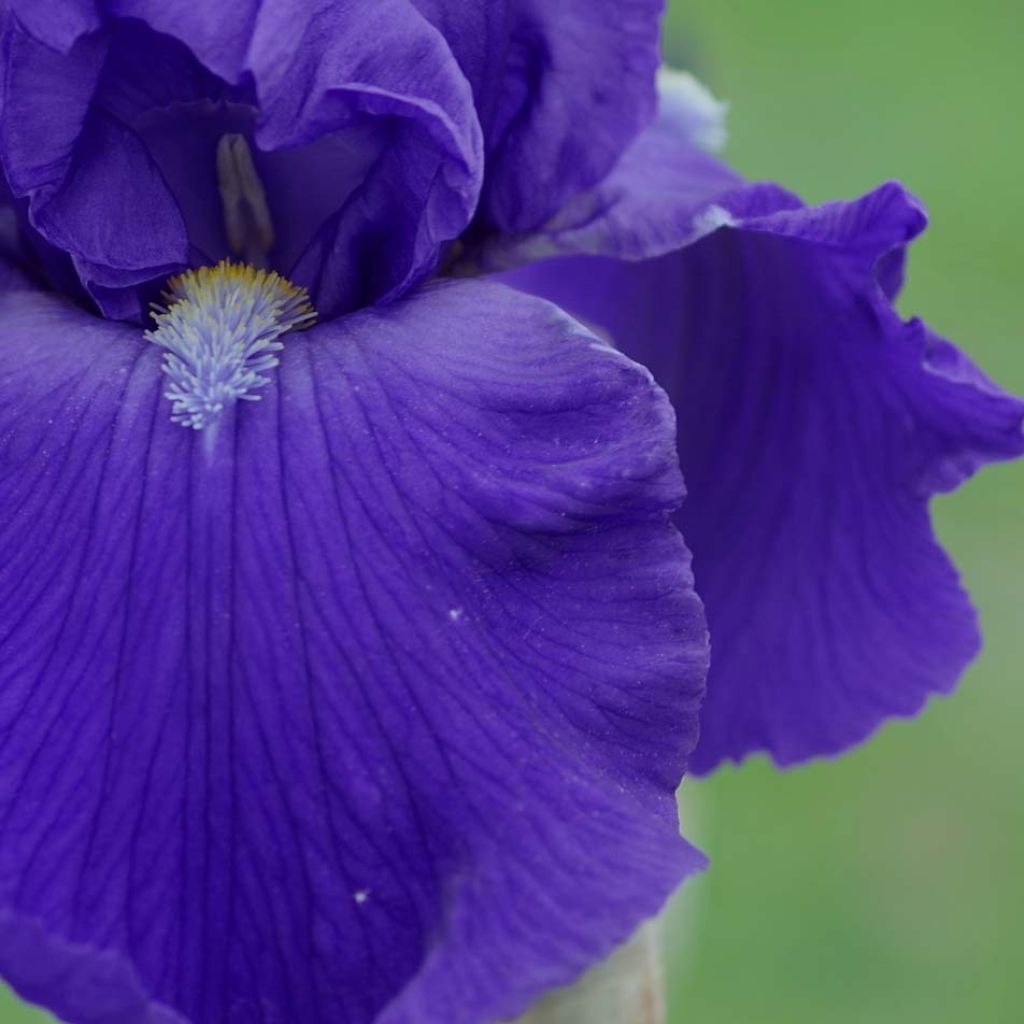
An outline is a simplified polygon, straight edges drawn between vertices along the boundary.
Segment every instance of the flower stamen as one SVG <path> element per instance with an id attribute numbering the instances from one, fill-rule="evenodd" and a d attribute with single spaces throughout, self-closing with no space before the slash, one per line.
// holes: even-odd
<path id="1" fill-rule="evenodd" d="M 317 316 L 307 292 L 275 273 L 225 260 L 213 267 L 203 267 L 170 279 L 164 304 L 152 307 L 156 327 L 146 332 L 145 338 L 165 349 L 162 369 L 171 382 L 164 395 L 172 402 L 172 422 L 201 431 L 216 424 L 225 410 L 238 400 L 255 401 L 261 397 L 255 393 L 271 381 L 266 372 L 277 366 L 283 345 L 279 337 L 291 330 L 309 327 Z"/>

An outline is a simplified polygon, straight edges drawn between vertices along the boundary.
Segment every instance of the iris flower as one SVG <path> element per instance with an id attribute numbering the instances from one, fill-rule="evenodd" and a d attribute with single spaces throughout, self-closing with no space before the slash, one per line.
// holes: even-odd
<path id="1" fill-rule="evenodd" d="M 1021 454 L 1023 409 L 927 327 L 893 312 L 907 245 L 925 224 L 920 204 L 895 184 L 855 201 L 810 208 L 778 186 L 746 183 L 705 151 L 721 136 L 720 107 L 686 75 L 657 75 L 659 0 L 237 0 L 7 0 L 2 9 L 3 74 L 0 149 L 5 203 L 0 311 L 0 974 L 25 997 L 82 1024 L 481 1024 L 509 1017 L 613 950 L 703 858 L 679 837 L 673 795 L 682 774 L 763 749 L 784 764 L 840 750 L 952 685 L 979 645 L 974 614 L 929 526 L 928 500 L 991 460 Z"/>

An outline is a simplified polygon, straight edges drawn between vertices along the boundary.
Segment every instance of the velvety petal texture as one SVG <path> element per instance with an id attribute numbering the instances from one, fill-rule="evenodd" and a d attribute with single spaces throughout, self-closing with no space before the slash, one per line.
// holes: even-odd
<path id="1" fill-rule="evenodd" d="M 695 575 L 711 629 L 712 664 L 693 769 L 702 772 L 760 749 L 784 764 L 839 751 L 865 737 L 889 716 L 914 714 L 931 693 L 948 691 L 979 648 L 977 619 L 952 565 L 934 538 L 927 509 L 931 495 L 955 487 L 984 463 L 1024 453 L 1024 403 L 1001 392 L 961 354 L 917 320 L 903 322 L 890 305 L 900 281 L 906 244 L 926 225 L 920 205 L 899 186 L 888 185 L 858 201 L 808 208 L 771 186 L 711 186 L 702 197 L 698 167 L 714 168 L 709 158 L 695 153 L 678 165 L 677 202 L 666 204 L 647 236 L 634 230 L 643 220 L 618 220 L 623 209 L 654 209 L 639 167 L 632 193 L 619 169 L 620 202 L 556 243 L 658 258 L 632 262 L 596 257 L 562 258 L 520 269 L 507 277 L 519 287 L 550 298 L 610 334 L 626 353 L 648 365 L 672 397 L 678 414 L 680 454 L 690 496 L 677 519 L 694 554 Z M 669 252 L 673 224 L 678 248 Z"/>
<path id="2" fill-rule="evenodd" d="M 487 151 L 487 179 L 482 212 L 486 224 L 503 232 L 520 232 L 538 227 L 561 208 L 565 201 L 602 180 L 640 130 L 653 118 L 656 105 L 655 77 L 659 62 L 659 24 L 663 0 L 525 0 L 414 0 L 415 4 L 441 29 L 473 88 Z"/>
<path id="3" fill-rule="evenodd" d="M 207 434 L 172 424 L 157 352 L 134 327 L 96 320 L 48 295 L 13 289 L 0 300 L 0 975 L 68 1021 L 92 1024 L 306 1024 L 483 1024 L 512 1017 L 546 987 L 567 981 L 626 937 L 702 859 L 679 838 L 673 794 L 694 739 L 707 657 L 703 612 L 692 591 L 688 554 L 669 518 L 682 496 L 670 406 L 647 373 L 549 305 L 494 284 L 443 283 L 391 306 L 286 337 L 281 363 L 258 403 L 241 403 Z"/>
<path id="4" fill-rule="evenodd" d="M 139 317 L 148 296 L 137 287 L 178 269 L 213 262 L 229 254 L 229 233 L 223 225 L 217 144 L 228 135 L 249 139 L 253 165 L 267 192 L 267 214 L 259 217 L 273 266 L 309 289 L 325 317 L 397 295 L 432 270 L 444 245 L 462 233 L 476 208 L 483 175 L 482 138 L 470 88 L 442 36 L 406 1 L 293 3 L 282 0 L 222 5 L 116 0 L 97 22 L 93 5 L 84 0 L 57 10 L 49 23 L 26 13 L 27 5 L 15 2 L 2 16 L 6 72 L 0 116 L 0 161 L 11 190 L 27 204 L 29 222 L 45 241 L 70 254 L 83 282 L 107 316 Z"/>

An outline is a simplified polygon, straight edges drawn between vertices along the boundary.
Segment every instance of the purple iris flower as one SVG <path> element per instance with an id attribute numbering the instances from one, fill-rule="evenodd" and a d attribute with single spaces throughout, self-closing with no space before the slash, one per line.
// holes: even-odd
<path id="1" fill-rule="evenodd" d="M 748 185 L 704 151 L 719 133 L 718 109 L 690 78 L 667 75 L 657 89 L 659 0 L 245 0 L 232 4 L 139 0 L 8 0 L 2 9 L 3 72 L 0 149 L 6 205 L 0 271 L 0 976 L 71 1023 L 481 1024 L 510 1017 L 614 948 L 703 860 L 678 834 L 673 793 L 684 771 L 765 749 L 783 764 L 840 750 L 952 684 L 979 645 L 974 614 L 930 528 L 926 503 L 988 461 L 1024 451 L 1024 404 L 1002 393 L 949 344 L 892 311 L 908 242 L 924 227 L 920 205 L 894 184 L 856 202 L 809 208 L 775 185 Z M 704 608 L 715 654 L 696 737 L 709 655 Z"/>

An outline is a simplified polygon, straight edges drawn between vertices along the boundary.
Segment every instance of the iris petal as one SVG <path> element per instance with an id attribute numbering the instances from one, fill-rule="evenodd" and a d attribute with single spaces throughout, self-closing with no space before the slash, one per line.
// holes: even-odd
<path id="1" fill-rule="evenodd" d="M 594 187 L 575 196 L 541 227 L 515 235 L 489 237 L 471 257 L 484 270 L 498 271 L 545 258 L 585 253 L 629 260 L 653 259 L 696 241 L 726 223 L 739 222 L 748 217 L 803 206 L 797 197 L 772 183 L 749 184 L 725 164 L 708 153 L 706 147 L 724 133 L 724 110 L 697 81 L 684 73 L 664 72 L 659 79 L 658 116 L 632 143 L 608 175 Z"/>
<path id="2" fill-rule="evenodd" d="M 619 237 L 625 253 L 661 252 L 677 212 L 678 244 L 696 243 L 649 261 L 626 262 L 588 257 L 556 260 L 515 271 L 508 280 L 555 301 L 611 333 L 627 353 L 649 365 L 677 405 L 681 461 L 691 496 L 677 518 L 692 549 L 699 592 L 707 607 L 713 656 L 694 769 L 706 773 L 722 760 L 765 749 L 783 764 L 837 751 L 868 736 L 887 716 L 915 714 L 930 694 L 950 690 L 979 647 L 976 616 L 948 558 L 934 539 L 927 508 L 930 495 L 954 487 L 986 462 L 1024 453 L 1024 403 L 999 391 L 964 356 L 918 321 L 903 322 L 891 307 L 907 243 L 925 227 L 922 209 L 897 185 L 888 185 L 859 201 L 805 209 L 779 190 L 776 213 L 753 214 L 772 198 L 771 187 L 729 190 L 717 230 L 691 234 L 693 210 L 714 208 L 714 194 L 687 197 L 686 164 L 681 165 L 678 207 L 666 209 L 655 234 L 620 235 L 613 216 L 575 238 Z M 643 208 L 651 198 L 640 185 L 621 202 Z"/>
<path id="3" fill-rule="evenodd" d="M 76 18 L 56 19 L 51 34 L 38 41 L 19 20 L 20 5 L 0 13 L 10 65 L 0 126 L 0 158 L 12 187 L 33 208 L 33 224 L 49 242 L 72 254 L 83 282 L 107 316 L 141 318 L 150 295 L 138 292 L 141 283 L 230 255 L 224 245 L 220 211 L 210 207 L 216 192 L 216 144 L 224 133 L 252 131 L 257 164 L 272 187 L 268 202 L 282 243 L 275 268 L 308 288 L 325 318 L 398 294 L 434 270 L 443 246 L 464 231 L 476 208 L 483 177 L 482 140 L 471 91 L 441 35 L 405 0 L 385 0 L 371 5 L 323 1 L 305 6 L 300 16 L 283 0 L 223 6 L 125 0 L 109 5 L 100 32 L 77 39 L 67 52 L 52 47 L 76 26 L 93 28 L 82 0 Z M 54 87 L 62 100 L 54 114 Z"/>
<path id="4" fill-rule="evenodd" d="M 222 81 L 213 93 L 252 86 L 263 112 L 255 136 L 261 150 L 282 158 L 265 161 L 265 172 L 281 181 L 278 218 L 292 236 L 276 268 L 310 289 L 325 316 L 398 293 L 435 264 L 439 246 L 458 237 L 479 205 L 485 228 L 515 234 L 538 227 L 570 200 L 602 179 L 654 114 L 661 3 L 656 0 L 564 0 L 556 5 L 527 0 L 469 4 L 456 0 L 382 0 L 374 5 L 317 1 L 299 11 L 283 0 L 211 6 L 168 0 L 118 0 L 104 6 L 106 26 L 114 17 L 122 38 L 107 68 L 132 62 L 144 73 L 134 92 L 180 102 L 206 73 Z M 85 33 L 101 27 L 91 0 L 68 0 L 49 21 L 40 21 L 25 0 L 12 0 L 9 30 L 45 43 L 21 80 L 12 82 L 13 109 L 30 109 L 8 131 L 54 119 L 51 80 L 69 94 L 60 106 L 63 131 L 34 132 L 33 146 L 53 162 L 53 150 L 74 140 L 98 70 L 68 48 L 85 46 Z M 211 164 L 208 118 L 184 122 L 178 111 L 161 130 L 143 133 L 187 220 L 206 205 L 210 190 L 201 170 Z M 210 263 L 228 254 L 210 246 L 220 218 L 190 226 L 189 239 Z M 294 161 L 297 170 L 280 166 L 288 152 L 336 136 L 341 144 Z M 316 202 L 291 201 L 287 181 L 298 178 L 300 192 L 310 195 L 309 162 L 326 165 L 312 189 Z M 202 68 L 178 67 L 164 44 L 171 38 L 189 47 Z M 45 82 L 41 95 L 24 84 L 25 77 Z M 98 287 L 92 289 L 105 309 L 112 299 Z M 101 50 L 105 35 L 93 34 L 91 47 Z M 363 188 L 351 179 L 366 174 Z"/>
<path id="5" fill-rule="evenodd" d="M 98 111 L 87 116 L 83 135 L 67 174 L 56 191 L 32 212 L 32 223 L 50 243 L 70 255 L 81 278 L 89 282 L 96 296 L 105 294 L 107 288 L 116 290 L 166 275 L 187 260 L 188 248 L 185 226 L 179 210 L 154 161 L 139 140 L 114 119 Z M 131 316 L 138 310 L 137 299 L 107 296 L 105 304 L 109 316 Z M 141 210 L 146 210 L 146 224 L 139 223 Z M 116 194 L 110 186 L 117 182 Z"/>
<path id="6" fill-rule="evenodd" d="M 485 221 L 502 232 L 517 233 L 538 227 L 570 198 L 594 185 L 605 176 L 634 137 L 652 119 L 655 108 L 655 73 L 659 63 L 659 25 L 663 4 L 658 0 L 494 0 L 482 4 L 461 0 L 414 0 L 415 5 L 441 30 L 473 88 L 484 136 L 488 161 L 488 181 L 482 204 Z"/>
<path id="7" fill-rule="evenodd" d="M 3 296 L 0 379 L 0 709 L 0 971 L 25 993 L 73 1022 L 310 1021 L 462 1024 L 513 1016 L 546 986 L 565 982 L 624 938 L 701 859 L 678 835 L 673 793 L 694 740 L 706 658 L 702 611 L 692 593 L 688 557 L 668 516 L 682 497 L 668 404 L 646 374 L 548 305 L 491 284 L 433 286 L 411 300 L 290 336 L 261 402 L 234 406 L 212 453 L 169 419 L 156 350 L 129 327 L 92 319 L 51 297 L 17 290 Z M 49 973 L 25 960 L 26 941 L 48 958 Z"/>

